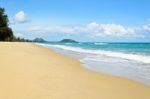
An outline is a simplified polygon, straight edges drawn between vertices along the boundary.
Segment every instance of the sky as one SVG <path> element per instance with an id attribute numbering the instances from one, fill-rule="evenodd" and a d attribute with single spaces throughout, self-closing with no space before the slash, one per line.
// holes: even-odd
<path id="1" fill-rule="evenodd" d="M 40 37 L 50 41 L 56 41 L 67 38 L 72 39 L 79 41 L 87 41 L 92 42 L 90 41 L 103 42 L 150 42 L 150 12 L 149 14 L 150 8 L 150 0 L 0 0 L 0 7 L 4 7 L 7 14 L 9 18 L 10 26 L 13 30 L 15 36 L 29 39 L 33 39 L 37 37 Z"/>

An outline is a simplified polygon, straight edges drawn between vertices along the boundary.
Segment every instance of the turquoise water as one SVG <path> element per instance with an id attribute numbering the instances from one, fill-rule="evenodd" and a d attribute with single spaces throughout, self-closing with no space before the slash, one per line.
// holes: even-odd
<path id="1" fill-rule="evenodd" d="M 150 85 L 150 43 L 112 43 L 90 42 L 70 43 L 64 43 L 54 42 L 50 42 L 48 43 L 38 44 L 49 48 L 50 48 L 57 52 L 74 57 L 78 59 L 82 64 L 84 67 L 93 71 L 106 73 L 111 75 L 123 77 L 133 80 L 137 81 L 146 85 Z"/>
<path id="2" fill-rule="evenodd" d="M 114 51 L 118 52 L 133 53 L 137 54 L 150 55 L 150 43 L 108 43 L 94 42 L 90 42 L 74 43 L 56 43 L 58 42 L 54 43 L 55 42 L 51 43 L 48 44 L 60 45 L 63 45 L 75 47 L 85 48 L 86 49 L 99 50 Z"/>

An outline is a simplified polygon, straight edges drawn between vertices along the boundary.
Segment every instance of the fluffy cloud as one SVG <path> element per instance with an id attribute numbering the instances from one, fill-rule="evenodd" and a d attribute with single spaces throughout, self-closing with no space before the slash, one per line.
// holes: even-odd
<path id="1" fill-rule="evenodd" d="M 125 28 L 124 26 L 117 24 L 99 24 L 95 22 L 92 22 L 83 26 L 75 26 L 69 27 L 71 26 L 63 26 L 47 27 L 34 27 L 30 28 L 30 31 L 35 32 L 43 32 L 56 33 L 60 33 L 75 34 L 84 33 L 91 34 L 97 36 L 121 36 L 128 35 L 132 34 L 131 35 L 135 33 L 135 30 L 132 28 Z"/>
<path id="2" fill-rule="evenodd" d="M 15 19 L 15 23 L 23 23 L 27 21 L 26 17 L 27 19 L 25 12 L 23 11 L 18 11 L 20 12 L 16 13 L 14 19 Z"/>
<path id="3" fill-rule="evenodd" d="M 119 36 L 123 35 L 130 34 L 134 33 L 134 29 L 129 28 L 125 28 L 124 26 L 116 24 L 100 24 L 99 26 L 100 30 L 100 34 L 109 35 L 114 35 Z"/>
<path id="4" fill-rule="evenodd" d="M 146 30 L 150 31 L 150 26 L 146 25 L 145 25 L 142 27 Z"/>
<path id="5" fill-rule="evenodd" d="M 147 31 L 150 31 L 150 25 L 148 23 L 147 25 L 143 25 L 143 29 Z M 148 20 L 150 23 L 150 18 Z"/>

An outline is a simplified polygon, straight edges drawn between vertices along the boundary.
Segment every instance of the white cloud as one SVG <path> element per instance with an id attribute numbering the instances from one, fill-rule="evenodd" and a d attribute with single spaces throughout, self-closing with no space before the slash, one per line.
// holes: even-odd
<path id="1" fill-rule="evenodd" d="M 87 28 L 92 30 L 95 29 L 99 28 L 99 24 L 95 22 L 92 22 L 88 24 L 87 27 Z"/>
<path id="2" fill-rule="evenodd" d="M 145 24 L 147 25 L 143 25 L 143 29 L 147 31 L 150 31 L 150 24 Z M 150 23 L 150 18 L 148 20 Z"/>
<path id="3" fill-rule="evenodd" d="M 23 23 L 27 21 L 26 17 L 27 19 L 25 12 L 23 11 L 18 11 L 20 12 L 16 13 L 14 19 L 15 19 L 15 23 Z"/>
<path id="4" fill-rule="evenodd" d="M 106 35 L 118 35 L 116 36 L 120 35 L 124 35 L 134 33 L 134 29 L 129 28 L 125 28 L 124 26 L 116 24 L 100 24 L 100 28 L 101 32 L 105 34 Z"/>
<path id="5" fill-rule="evenodd" d="M 56 27 L 52 26 L 48 27 L 43 26 L 45 27 L 35 26 L 30 28 L 29 30 L 36 33 L 38 32 L 38 33 L 40 32 L 45 33 L 43 32 L 52 33 L 63 33 L 72 34 L 85 33 L 98 36 L 118 36 L 131 35 L 129 34 L 133 35 L 135 32 L 136 31 L 132 28 L 125 28 L 124 26 L 117 24 L 99 24 L 95 22 L 92 22 L 83 26 L 71 26 L 73 27 L 67 26 L 54 26 Z"/>
<path id="6" fill-rule="evenodd" d="M 78 27 L 78 32 L 92 33 L 98 36 L 120 36 L 124 35 L 133 34 L 135 33 L 135 30 L 132 28 L 125 28 L 124 26 L 117 24 L 99 24 L 95 22 L 91 22 L 93 23 L 90 23 L 83 27 Z"/>
<path id="7" fill-rule="evenodd" d="M 150 31 L 150 26 L 146 25 L 145 25 L 142 27 L 146 30 Z"/>

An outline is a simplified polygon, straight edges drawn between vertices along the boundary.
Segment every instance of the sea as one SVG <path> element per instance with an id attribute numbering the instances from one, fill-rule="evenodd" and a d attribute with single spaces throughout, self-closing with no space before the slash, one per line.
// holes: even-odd
<path id="1" fill-rule="evenodd" d="M 129 43 L 103 42 L 89 42 L 71 43 L 51 42 L 47 42 L 45 43 L 36 43 L 36 44 L 52 49 L 57 52 L 59 53 L 73 57 L 77 59 L 81 62 L 83 67 L 92 71 L 104 73 L 110 75 L 122 77 L 132 80 L 136 81 L 145 85 L 146 85 L 150 86 L 150 43 Z"/>

